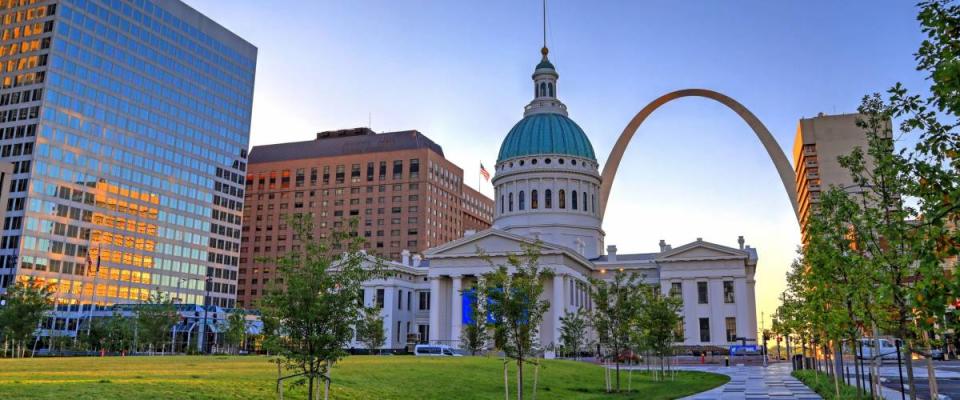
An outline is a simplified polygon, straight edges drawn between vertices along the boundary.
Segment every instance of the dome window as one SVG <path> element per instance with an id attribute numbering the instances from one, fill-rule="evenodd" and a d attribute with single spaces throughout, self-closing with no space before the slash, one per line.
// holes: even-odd
<path id="1" fill-rule="evenodd" d="M 548 93 L 549 97 L 554 97 L 554 87 L 553 83 L 548 83 L 547 85 L 548 89 Z"/>
<path id="2" fill-rule="evenodd" d="M 577 165 L 577 161 L 575 160 L 571 160 L 571 164 L 575 166 Z"/>
<path id="3" fill-rule="evenodd" d="M 551 209 L 552 207 L 552 194 L 551 190 L 547 189 L 546 191 L 545 189 L 545 197 L 544 195 L 545 201 L 545 208 L 547 209 Z"/>
<path id="4" fill-rule="evenodd" d="M 547 165 L 551 164 L 551 160 L 550 158 L 546 158 L 545 160 L 545 164 L 549 164 Z"/>
<path id="5" fill-rule="evenodd" d="M 578 209 L 578 195 L 576 190 L 572 191 L 571 202 L 571 207 L 574 211 Z"/>
<path id="6" fill-rule="evenodd" d="M 566 207 L 566 194 L 565 190 L 561 189 L 558 193 L 558 205 L 560 209 L 565 209 Z"/>
<path id="7" fill-rule="evenodd" d="M 532 190 L 531 193 L 531 209 L 538 209 L 538 191 L 536 190 Z"/>
<path id="8" fill-rule="evenodd" d="M 508 196 L 508 210 L 509 212 L 513 212 L 513 210 L 514 198 L 513 193 L 509 193 Z"/>
<path id="9" fill-rule="evenodd" d="M 536 165 L 538 161 L 537 159 L 532 159 L 531 162 L 532 165 Z"/>
<path id="10" fill-rule="evenodd" d="M 584 211 L 588 211 L 587 208 L 587 193 L 585 190 L 582 194 L 582 210 Z"/>
<path id="11" fill-rule="evenodd" d="M 564 164 L 564 159 L 560 158 L 562 159 L 558 159 L 559 164 L 562 165 Z"/>
<path id="12" fill-rule="evenodd" d="M 524 166 L 525 163 L 524 160 L 520 160 L 519 163 L 520 166 Z"/>
<path id="13" fill-rule="evenodd" d="M 524 191 L 520 191 L 518 194 L 518 210 L 521 211 L 525 210 L 525 196 Z"/>
<path id="14" fill-rule="evenodd" d="M 511 168 L 514 166 L 513 162 L 510 162 L 509 165 L 510 169 Z"/>

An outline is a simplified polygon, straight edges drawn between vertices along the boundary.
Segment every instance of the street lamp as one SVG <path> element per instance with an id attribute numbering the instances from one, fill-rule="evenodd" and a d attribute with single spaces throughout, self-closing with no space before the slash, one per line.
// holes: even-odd
<path id="1" fill-rule="evenodd" d="M 207 321 L 207 317 L 209 292 L 212 285 L 212 277 L 208 275 L 205 279 L 205 295 L 203 301 L 203 319 L 200 326 L 198 340 L 199 353 L 206 353 L 204 349 L 205 341 L 205 329 Z"/>

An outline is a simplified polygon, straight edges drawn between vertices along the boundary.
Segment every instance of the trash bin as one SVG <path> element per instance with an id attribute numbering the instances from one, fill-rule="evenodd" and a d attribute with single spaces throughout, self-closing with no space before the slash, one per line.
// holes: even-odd
<path id="1" fill-rule="evenodd" d="M 792 366 L 794 370 L 800 370 L 804 369 L 803 360 L 803 355 L 797 354 L 798 355 L 793 355 L 792 360 Z"/>

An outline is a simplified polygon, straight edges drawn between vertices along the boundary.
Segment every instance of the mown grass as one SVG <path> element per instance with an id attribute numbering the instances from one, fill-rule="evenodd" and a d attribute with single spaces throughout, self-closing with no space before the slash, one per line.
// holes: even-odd
<path id="1" fill-rule="evenodd" d="M 840 391 L 840 395 L 838 398 L 833 377 L 830 376 L 825 373 L 811 370 L 800 370 L 792 372 L 792 375 L 809 387 L 826 400 L 864 399 L 869 397 L 869 393 L 862 391 L 859 397 L 857 395 L 857 387 L 848 385 L 841 380 L 839 383 Z"/>
<path id="2" fill-rule="evenodd" d="M 252 399 L 275 399 L 276 364 L 261 356 L 160 356 L 154 357 L 60 358 L 10 359 L 0 360 L 0 398 L 9 399 Z M 435 358 L 404 356 L 354 356 L 346 359 L 333 369 L 331 399 L 495 399 L 503 397 L 503 375 L 501 359 L 480 357 Z M 601 367 L 581 362 L 545 360 L 539 372 L 538 399 L 674 399 L 707 390 L 727 382 L 727 376 L 698 372 L 679 372 L 675 381 L 655 382 L 635 372 L 632 380 L 633 394 L 611 395 L 603 392 L 603 376 Z M 285 399 L 305 398 L 305 388 L 285 386 Z M 525 370 L 527 393 L 532 389 L 533 368 Z M 511 396 L 515 396 L 515 370 L 510 368 Z"/>

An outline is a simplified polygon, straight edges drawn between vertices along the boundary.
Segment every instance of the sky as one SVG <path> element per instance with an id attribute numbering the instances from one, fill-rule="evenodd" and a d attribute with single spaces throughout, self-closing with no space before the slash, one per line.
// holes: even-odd
<path id="1" fill-rule="evenodd" d="M 532 97 L 530 76 L 539 60 L 543 37 L 540 0 L 439 1 L 411 0 L 292 1 L 229 0 L 184 0 L 259 48 L 250 145 L 309 140 L 319 131 L 368 126 L 378 132 L 417 129 L 442 146 L 446 157 L 464 169 L 464 183 L 476 187 L 480 162 L 491 172 L 502 140 Z M 898 81 L 917 91 L 928 88 L 912 57 L 922 40 L 913 0 L 831 1 L 593 1 L 557 0 L 548 3 L 547 43 L 551 60 L 560 74 L 557 95 L 590 138 L 601 166 L 628 121 L 646 104 L 664 93 L 685 88 L 707 88 L 726 94 L 746 106 L 766 125 L 790 158 L 799 118 L 854 112 L 865 94 L 884 91 Z M 653 113 L 638 130 L 619 167 L 604 221 L 606 244 L 617 244 L 619 253 L 654 252 L 661 238 L 676 247 L 699 238 L 735 248 L 739 234 L 760 253 L 756 277 L 758 317 L 763 314 L 766 328 L 785 284 L 785 276 L 800 240 L 799 229 L 785 191 L 768 156 L 750 128 L 726 107 L 707 99 L 687 98 L 668 103 Z M 480 181 L 481 190 L 492 197 L 493 186 Z"/>

